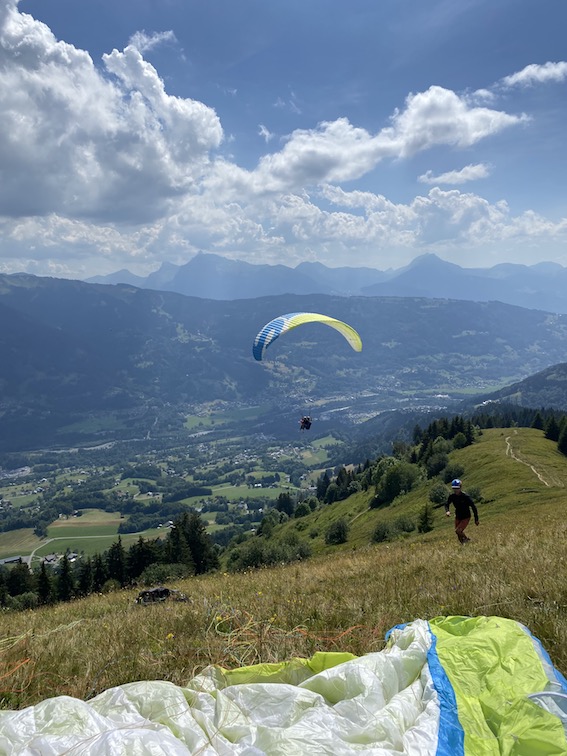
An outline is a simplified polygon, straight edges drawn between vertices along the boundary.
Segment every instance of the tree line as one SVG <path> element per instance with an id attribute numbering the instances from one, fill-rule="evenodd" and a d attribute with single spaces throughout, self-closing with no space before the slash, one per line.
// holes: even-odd
<path id="1" fill-rule="evenodd" d="M 219 564 L 218 550 L 213 544 L 199 515 L 191 512 L 185 512 L 176 520 L 164 539 L 145 539 L 141 537 L 127 549 L 123 546 L 121 537 L 105 552 L 73 561 L 69 554 L 64 554 L 55 568 L 50 567 L 43 559 L 38 569 L 31 570 L 23 561 L 10 567 L 0 566 L 0 606 L 16 609 L 24 609 L 87 596 L 91 594 L 139 584 L 149 585 L 189 576 L 202 574 L 218 568 Z"/>

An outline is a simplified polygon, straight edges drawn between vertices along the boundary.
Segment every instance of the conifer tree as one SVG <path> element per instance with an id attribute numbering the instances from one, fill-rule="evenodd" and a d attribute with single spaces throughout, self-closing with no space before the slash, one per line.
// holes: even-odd
<path id="1" fill-rule="evenodd" d="M 20 562 L 13 566 L 9 571 L 6 580 L 6 584 L 8 592 L 11 596 L 16 596 L 25 593 L 35 591 L 35 583 L 34 578 L 28 566 L 20 560 Z"/>
<path id="2" fill-rule="evenodd" d="M 109 575 L 103 557 L 99 554 L 95 554 L 92 561 L 93 567 L 93 591 L 100 591 L 108 579 Z"/>
<path id="3" fill-rule="evenodd" d="M 53 582 L 46 566 L 45 561 L 41 561 L 39 574 L 37 578 L 37 591 L 39 604 L 43 605 L 51 603 L 53 600 Z"/>
<path id="4" fill-rule="evenodd" d="M 540 412 L 538 410 L 531 424 L 531 428 L 540 429 L 538 430 L 543 430 L 544 426 L 544 421 L 542 416 Z"/>
<path id="5" fill-rule="evenodd" d="M 558 448 L 558 451 L 567 456 L 567 424 L 565 424 L 562 429 L 559 436 L 557 448 Z"/>
<path id="6" fill-rule="evenodd" d="M 544 433 L 545 437 L 550 440 L 558 442 L 560 432 L 559 425 L 554 415 L 551 415 L 546 425 Z"/>
<path id="7" fill-rule="evenodd" d="M 419 514 L 418 520 L 417 527 L 419 533 L 425 533 L 430 532 L 433 528 L 434 524 L 433 511 L 432 505 L 430 503 L 426 503 L 422 508 Z"/>
<path id="8" fill-rule="evenodd" d="M 130 579 L 134 580 L 141 575 L 144 570 L 152 564 L 158 561 L 156 551 L 154 545 L 148 541 L 144 540 L 140 535 L 138 541 L 132 545 L 128 551 L 127 558 L 127 571 Z"/>
<path id="9" fill-rule="evenodd" d="M 57 581 L 57 598 L 61 601 L 70 601 L 75 592 L 75 584 L 70 562 L 67 554 L 64 554 L 60 562 L 59 573 Z"/>
<path id="10" fill-rule="evenodd" d="M 194 513 L 184 513 L 181 518 L 175 525 L 182 530 L 188 544 L 195 567 L 195 574 L 202 574 L 206 572 L 217 568 L 219 563 L 217 554 L 210 538 L 206 532 L 205 526 L 198 514 Z"/>
<path id="11" fill-rule="evenodd" d="M 324 500 L 327 489 L 329 487 L 331 480 L 326 470 L 318 479 L 316 485 L 316 495 L 319 500 Z"/>
<path id="12" fill-rule="evenodd" d="M 94 582 L 93 575 L 93 566 L 91 558 L 89 557 L 81 563 L 78 576 L 78 593 L 82 596 L 89 596 L 93 591 Z"/>
<path id="13" fill-rule="evenodd" d="M 124 548 L 122 544 L 121 538 L 119 535 L 118 541 L 112 544 L 106 555 L 106 563 L 109 579 L 114 579 L 123 587 L 126 583 L 126 558 Z"/>
<path id="14" fill-rule="evenodd" d="M 182 529 L 177 522 L 170 530 L 167 540 L 165 552 L 167 562 L 171 564 L 184 564 L 191 568 L 193 574 L 195 571 L 195 566 L 183 527 Z"/>

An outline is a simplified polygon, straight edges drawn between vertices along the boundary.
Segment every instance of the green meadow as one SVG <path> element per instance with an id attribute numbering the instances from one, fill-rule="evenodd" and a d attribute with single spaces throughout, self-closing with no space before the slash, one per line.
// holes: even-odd
<path id="1" fill-rule="evenodd" d="M 17 555 L 22 556 L 30 554 L 37 546 L 41 544 L 41 540 L 35 535 L 32 528 L 26 528 L 13 531 L 4 532 L 0 533 L 0 559 Z"/>
<path id="2" fill-rule="evenodd" d="M 259 406 L 239 408 L 224 411 L 216 410 L 213 408 L 205 408 L 202 414 L 196 415 L 187 415 L 185 419 L 184 426 L 188 429 L 195 429 L 201 427 L 204 429 L 209 429 L 216 425 L 225 425 L 232 422 L 248 420 L 253 420 L 265 414 L 270 408 L 266 405 L 259 405 Z"/>

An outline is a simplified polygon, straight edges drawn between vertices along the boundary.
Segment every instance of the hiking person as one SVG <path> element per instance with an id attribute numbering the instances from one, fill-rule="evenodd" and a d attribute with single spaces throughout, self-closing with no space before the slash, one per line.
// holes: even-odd
<path id="1" fill-rule="evenodd" d="M 451 516 L 450 505 L 453 504 L 455 515 L 455 532 L 460 543 L 463 544 L 470 542 L 471 539 L 466 536 L 464 532 L 470 521 L 471 517 L 471 509 L 474 516 L 475 525 L 479 526 L 479 520 L 477 508 L 471 497 L 462 490 L 461 480 L 455 478 L 451 483 L 452 492 L 449 496 L 445 505 L 446 516 Z"/>

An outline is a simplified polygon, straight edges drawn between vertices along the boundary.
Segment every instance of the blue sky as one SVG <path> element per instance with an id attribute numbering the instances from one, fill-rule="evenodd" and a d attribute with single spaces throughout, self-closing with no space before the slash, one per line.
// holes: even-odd
<path id="1" fill-rule="evenodd" d="M 529 264 L 553 260 L 567 266 L 567 4 L 559 0 L 355 0 L 0 0 L 0 271 L 83 278 L 124 268 L 145 276 L 165 262 L 183 264 L 200 250 L 254 263 L 296 265 L 305 260 L 336 266 L 402 267 L 426 251 L 465 267 L 489 267 L 501 262 Z"/>

